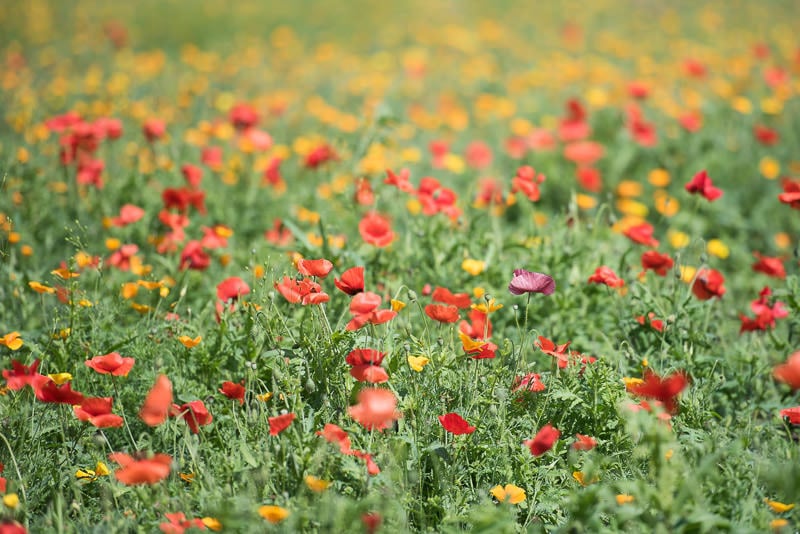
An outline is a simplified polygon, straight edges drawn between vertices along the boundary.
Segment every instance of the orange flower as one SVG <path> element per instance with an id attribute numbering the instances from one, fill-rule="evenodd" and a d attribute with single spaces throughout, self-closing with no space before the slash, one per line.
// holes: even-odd
<path id="1" fill-rule="evenodd" d="M 149 426 L 157 426 L 163 423 L 167 418 L 172 402 L 172 385 L 167 376 L 162 374 L 158 376 L 154 385 L 148 394 L 142 407 L 139 413 L 140 418 Z"/>
<path id="2" fill-rule="evenodd" d="M 104 355 L 96 356 L 89 360 L 85 360 L 85 365 L 91 368 L 100 374 L 110 374 L 114 376 L 127 376 L 135 362 L 135 358 L 123 357 L 118 352 L 114 352 Z"/>
<path id="3" fill-rule="evenodd" d="M 382 430 L 389 427 L 393 421 L 400 418 L 401 414 L 396 410 L 397 400 L 394 394 L 389 390 L 374 388 L 365 388 L 360 391 L 358 397 L 358 404 L 351 406 L 348 410 L 349 415 L 360 424 L 369 430 L 375 429 Z"/>
<path id="4" fill-rule="evenodd" d="M 389 245 L 395 239 L 395 233 L 392 231 L 390 221 L 386 217 L 374 212 L 370 212 L 363 217 L 358 226 L 361 237 L 367 243 L 381 248 Z"/>
<path id="5" fill-rule="evenodd" d="M 151 457 L 138 459 L 124 453 L 113 453 L 109 455 L 109 459 L 119 464 L 121 468 L 115 471 L 115 476 L 122 484 L 129 485 L 154 484 L 164 479 L 169 475 L 172 461 L 171 456 L 164 454 L 156 454 Z"/>

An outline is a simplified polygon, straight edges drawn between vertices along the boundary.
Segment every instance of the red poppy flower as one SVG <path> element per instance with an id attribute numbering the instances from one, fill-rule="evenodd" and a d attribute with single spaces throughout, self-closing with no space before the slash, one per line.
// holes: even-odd
<path id="1" fill-rule="evenodd" d="M 162 193 L 162 201 L 166 210 L 175 209 L 184 215 L 187 212 L 190 206 L 195 208 L 200 214 L 205 215 L 207 211 L 205 204 L 205 193 L 203 190 L 184 188 L 166 188 Z"/>
<path id="2" fill-rule="evenodd" d="M 368 430 L 382 430 L 389 427 L 393 422 L 402 416 L 397 410 L 397 400 L 393 392 L 385 389 L 365 388 L 360 391 L 358 395 L 358 403 L 348 408 L 348 413 L 351 417 Z"/>
<path id="3" fill-rule="evenodd" d="M 361 515 L 361 520 L 367 534 L 373 534 L 377 531 L 381 524 L 382 520 L 381 515 L 377 512 L 368 512 Z"/>
<path id="4" fill-rule="evenodd" d="M 231 382 L 232 381 L 224 381 L 221 387 L 218 391 L 228 398 L 233 400 L 237 400 L 241 406 L 244 402 L 245 394 L 246 390 L 243 384 Z"/>
<path id="5" fill-rule="evenodd" d="M 782 181 L 783 193 L 779 194 L 778 198 L 781 203 L 789 204 L 792 209 L 800 209 L 800 181 L 796 181 L 785 178 Z"/>
<path id="6" fill-rule="evenodd" d="M 384 180 L 383 184 L 391 185 L 406 193 L 414 193 L 414 186 L 409 182 L 410 172 L 407 168 L 401 169 L 399 174 L 395 174 L 392 170 L 386 169 L 387 176 Z"/>
<path id="7" fill-rule="evenodd" d="M 374 349 L 355 349 L 348 354 L 345 360 L 347 364 L 351 366 L 350 374 L 357 380 L 361 382 L 380 383 L 388 381 L 389 377 L 385 369 L 380 366 L 386 354 Z"/>
<path id="8" fill-rule="evenodd" d="M 306 156 L 304 162 L 304 166 L 307 168 L 315 169 L 317 168 L 326 162 L 330 161 L 334 161 L 338 159 L 338 156 L 333 147 L 327 144 L 322 144 L 309 152 Z"/>
<path id="9" fill-rule="evenodd" d="M 537 174 L 533 167 L 529 166 L 522 166 L 517 169 L 515 176 L 512 179 L 512 193 L 522 192 L 531 202 L 537 202 L 540 198 L 540 192 L 539 185 L 547 178 L 541 173 Z"/>
<path id="10" fill-rule="evenodd" d="M 769 303 L 769 298 L 772 293 L 770 287 L 764 287 L 759 293 L 759 298 L 751 302 L 750 308 L 754 313 L 759 315 L 763 313 L 768 312 L 776 319 L 787 317 L 789 313 L 785 308 L 785 304 L 780 301 L 776 301 L 772 304 Z"/>
<path id="11" fill-rule="evenodd" d="M 451 189 L 442 187 L 439 181 L 432 177 L 423 177 L 416 192 L 417 198 L 421 204 L 423 215 L 432 216 L 442 212 L 452 220 L 456 220 L 461 214 L 460 209 L 456 206 L 457 194 Z"/>
<path id="12" fill-rule="evenodd" d="M 181 416 L 187 423 L 192 433 L 198 434 L 200 426 L 204 426 L 209 424 L 213 421 L 213 417 L 206 407 L 202 400 L 195 400 L 180 406 L 173 404 L 172 409 L 173 414 Z"/>
<path id="13" fill-rule="evenodd" d="M 154 118 L 150 118 L 145 121 L 142 128 L 143 133 L 148 142 L 151 143 L 163 137 L 166 132 L 166 126 L 164 121 Z"/>
<path id="14" fill-rule="evenodd" d="M 653 226 L 646 222 L 628 227 L 624 232 L 624 235 L 636 243 L 642 244 L 651 247 L 656 247 L 659 245 L 659 241 L 653 238 L 653 234 L 654 230 Z"/>
<path id="15" fill-rule="evenodd" d="M 179 267 L 182 270 L 189 269 L 202 271 L 208 268 L 211 262 L 211 258 L 204 249 L 200 241 L 192 240 L 187 242 L 181 253 Z"/>
<path id="16" fill-rule="evenodd" d="M 389 219 L 375 212 L 370 212 L 361 219 L 358 226 L 360 235 L 365 242 L 381 248 L 389 245 L 395 239 L 395 234 L 392 230 Z"/>
<path id="17" fill-rule="evenodd" d="M 487 168 L 491 165 L 493 158 L 493 154 L 491 148 L 486 143 L 479 141 L 474 141 L 468 145 L 465 151 L 465 159 L 468 165 L 473 168 L 478 170 Z"/>
<path id="18" fill-rule="evenodd" d="M 225 303 L 229 300 L 238 300 L 239 297 L 250 293 L 249 285 L 239 277 L 229 277 L 217 285 L 217 298 Z"/>
<path id="19" fill-rule="evenodd" d="M 272 436 L 276 436 L 288 428 L 297 416 L 293 413 L 288 413 L 277 416 L 268 418 L 269 426 L 270 427 L 269 434 Z"/>
<path id="20" fill-rule="evenodd" d="M 641 264 L 645 271 L 652 270 L 659 276 L 666 276 L 669 270 L 674 267 L 674 262 L 669 255 L 660 253 L 654 250 L 648 250 L 643 253 L 641 257 Z"/>
<path id="21" fill-rule="evenodd" d="M 758 251 L 753 253 L 758 261 L 752 265 L 753 271 L 760 272 L 769 276 L 781 279 L 785 279 L 786 273 L 783 263 L 783 259 L 779 257 L 770 257 L 761 255 Z"/>
<path id="22" fill-rule="evenodd" d="M 714 186 L 711 179 L 705 170 L 702 170 L 695 175 L 685 186 L 686 191 L 693 194 L 700 193 L 710 202 L 714 201 L 723 195 L 722 191 Z"/>
<path id="23" fill-rule="evenodd" d="M 329 261 L 325 259 L 317 259 L 313 260 L 303 259 L 297 261 L 297 271 L 304 276 L 311 276 L 321 278 L 325 278 L 333 268 L 333 264 Z"/>
<path id="24" fill-rule="evenodd" d="M 560 431 L 548 423 L 548 424 L 540 429 L 533 439 L 524 441 L 524 443 L 530 450 L 532 455 L 536 457 L 540 456 L 551 449 L 560 436 Z"/>
<path id="25" fill-rule="evenodd" d="M 285 185 L 283 177 L 282 178 L 280 167 L 283 161 L 280 157 L 273 157 L 270 161 L 263 174 L 262 183 L 265 185 L 280 186 Z"/>
<path id="26" fill-rule="evenodd" d="M 485 312 L 475 309 L 474 309 L 469 312 L 468 317 L 471 322 L 463 321 L 459 322 L 459 331 L 465 334 L 471 338 L 480 340 L 490 338 L 492 334 L 492 324 Z"/>
<path id="27" fill-rule="evenodd" d="M 644 147 L 652 147 L 657 145 L 658 141 L 658 136 L 654 124 L 646 121 L 638 105 L 634 104 L 627 107 L 626 114 L 627 118 L 626 125 L 629 133 L 636 143 Z"/>
<path id="28" fill-rule="evenodd" d="M 580 434 L 576 434 L 576 441 L 572 444 L 572 448 L 575 450 L 587 451 L 593 449 L 597 444 L 596 440 L 590 436 Z"/>
<path id="29" fill-rule="evenodd" d="M 229 120 L 236 130 L 246 130 L 257 125 L 259 121 L 259 116 L 256 110 L 250 104 L 241 102 L 234 105 L 229 112 Z"/>
<path id="30" fill-rule="evenodd" d="M 446 431 L 455 435 L 472 434 L 476 429 L 476 427 L 472 426 L 457 413 L 449 413 L 439 416 L 437 416 L 442 426 Z"/>
<path id="31" fill-rule="evenodd" d="M 112 413 L 112 406 L 113 400 L 110 396 L 105 398 L 85 398 L 81 404 L 73 406 L 73 410 L 77 418 L 82 421 L 87 421 L 96 427 L 100 428 L 115 427 L 121 427 L 124 421 L 122 417 Z"/>
<path id="32" fill-rule="evenodd" d="M 329 295 L 322 291 L 321 286 L 309 278 L 298 280 L 284 276 L 283 280 L 279 283 L 275 282 L 274 286 L 284 297 L 289 303 L 300 303 L 303 305 L 310 305 L 321 304 L 329 301 Z"/>
<path id="33" fill-rule="evenodd" d="M 221 147 L 213 146 L 202 148 L 201 155 L 201 162 L 212 170 L 220 170 L 223 166 L 223 151 Z"/>
<path id="34" fill-rule="evenodd" d="M 635 318 L 638 323 L 642 325 L 648 324 L 655 330 L 659 332 L 663 332 L 664 325 L 663 320 L 655 319 L 655 315 L 653 312 L 649 312 L 646 319 L 644 315 Z"/>
<path id="35" fill-rule="evenodd" d="M 2 375 L 6 382 L 6 386 L 11 390 L 19 390 L 27 385 L 35 388 L 38 382 L 48 379 L 36 371 L 41 361 L 37 359 L 29 366 L 25 366 L 17 360 L 11 360 L 12 369 L 7 369 L 3 370 Z"/>
<path id="36" fill-rule="evenodd" d="M 149 426 L 157 426 L 163 423 L 167 419 L 172 403 L 172 385 L 167 376 L 162 374 L 158 376 L 153 386 L 147 396 L 140 410 L 139 415 L 142 420 Z"/>
<path id="37" fill-rule="evenodd" d="M 292 241 L 294 237 L 291 231 L 283 225 L 283 224 L 280 218 L 273 219 L 273 227 L 265 231 L 264 236 L 266 240 L 275 245 L 281 247 L 289 245 Z"/>
<path id="38" fill-rule="evenodd" d="M 578 141 L 566 145 L 564 148 L 564 158 L 573 162 L 582 167 L 591 167 L 600 159 L 604 156 L 604 147 L 599 143 L 592 141 Z"/>
<path id="39" fill-rule="evenodd" d="M 364 291 L 364 266 L 357 266 L 346 270 L 342 274 L 341 279 L 337 278 L 334 278 L 334 282 L 337 288 L 347 294 L 352 296 Z"/>
<path id="40" fill-rule="evenodd" d="M 372 455 L 363 451 L 355 450 L 351 453 L 358 458 L 365 460 L 367 471 L 369 475 L 374 476 L 380 473 L 380 469 L 372 457 Z"/>
<path id="41" fill-rule="evenodd" d="M 552 341 L 540 335 L 536 346 L 538 346 L 544 353 L 556 358 L 557 364 L 559 368 L 566 368 L 569 363 L 569 356 L 566 351 L 571 343 L 571 340 L 562 345 L 557 345 Z"/>
<path id="42" fill-rule="evenodd" d="M 754 136 L 759 143 L 766 146 L 771 146 L 777 144 L 780 138 L 779 133 L 773 129 L 763 125 L 758 124 L 753 127 L 753 132 Z"/>
<path id="43" fill-rule="evenodd" d="M 566 116 L 561 120 L 559 130 L 559 136 L 561 140 L 565 142 L 576 141 L 583 139 L 591 135 L 591 127 L 587 120 L 587 114 L 584 107 L 578 99 L 570 99 L 566 104 Z"/>
<path id="44" fill-rule="evenodd" d="M 689 382 L 687 375 L 680 371 L 673 374 L 667 377 L 661 378 L 648 368 L 644 373 L 643 378 L 644 382 L 640 384 L 629 386 L 628 390 L 632 393 L 638 396 L 656 400 L 664 404 L 665 410 L 671 414 L 677 413 L 677 396 L 685 389 Z"/>
<path id="45" fill-rule="evenodd" d="M 325 438 L 329 443 L 336 443 L 339 447 L 341 453 L 348 455 L 352 454 L 351 444 L 349 436 L 346 431 L 345 431 L 335 424 L 327 423 L 321 431 L 317 431 L 316 434 Z"/>
<path id="46" fill-rule="evenodd" d="M 580 167 L 576 169 L 576 177 L 580 186 L 590 192 L 594 192 L 595 193 L 600 192 L 603 186 L 602 175 L 598 169 L 591 167 Z"/>
<path id="47" fill-rule="evenodd" d="M 476 360 L 481 359 L 492 359 L 496 357 L 497 345 L 491 342 L 485 342 L 476 347 L 469 349 L 465 347 L 465 351 L 471 358 Z"/>
<path id="48" fill-rule="evenodd" d="M 714 297 L 720 298 L 725 294 L 726 290 L 723 285 L 724 281 L 723 275 L 714 269 L 704 268 L 698 271 L 692 289 L 695 296 L 701 300 L 708 300 Z"/>
<path id="49" fill-rule="evenodd" d="M 169 521 L 158 524 L 160 529 L 164 534 L 183 534 L 188 529 L 194 528 L 205 531 L 206 527 L 201 519 L 195 518 L 190 520 L 186 518 L 185 514 L 181 512 L 175 513 L 165 513 L 164 515 Z"/>
<path id="50" fill-rule="evenodd" d="M 171 456 L 164 454 L 156 454 L 151 457 L 146 457 L 138 459 L 124 453 L 113 453 L 109 455 L 109 459 L 119 464 L 122 468 L 115 470 L 115 476 L 117 480 L 126 485 L 139 485 L 146 484 L 151 485 L 163 480 L 169 475 L 172 461 Z"/>
<path id="51" fill-rule="evenodd" d="M 354 196 L 354 200 L 358 205 L 367 206 L 373 205 L 375 201 L 375 196 L 370 182 L 364 178 L 359 178 L 356 183 L 356 190 Z"/>
<path id="52" fill-rule="evenodd" d="M 194 188 L 198 188 L 202 180 L 203 174 L 203 169 L 195 165 L 189 164 L 184 164 L 181 168 L 181 172 L 186 182 L 190 187 Z"/>
<path id="53" fill-rule="evenodd" d="M 132 204 L 126 204 L 121 207 L 119 216 L 111 218 L 110 221 L 111 225 L 118 227 L 124 227 L 134 223 L 142 219 L 146 212 L 141 208 Z"/>
<path id="54" fill-rule="evenodd" d="M 648 85 L 644 82 L 636 80 L 628 83 L 627 87 L 627 91 L 630 96 L 635 99 L 642 100 L 646 99 L 649 95 L 650 91 Z"/>
<path id="55" fill-rule="evenodd" d="M 73 391 L 70 382 L 59 386 L 51 380 L 40 381 L 38 387 L 34 387 L 35 397 L 42 402 L 74 405 L 83 403 L 84 398 L 83 394 Z"/>
<path id="56" fill-rule="evenodd" d="M 689 111 L 682 114 L 678 117 L 678 121 L 681 127 L 689 133 L 693 133 L 699 131 L 703 125 L 703 116 L 697 111 Z"/>
<path id="57" fill-rule="evenodd" d="M 604 284 L 610 287 L 615 288 L 623 287 L 625 284 L 624 280 L 617 277 L 613 270 L 606 266 L 602 266 L 597 268 L 594 274 L 589 277 L 588 282 L 598 284 Z"/>
<path id="58" fill-rule="evenodd" d="M 441 302 L 445 304 L 455 306 L 462 309 L 469 308 L 471 305 L 471 300 L 469 294 L 463 293 L 453 294 L 449 289 L 437 286 L 432 293 L 432 300 L 436 302 Z"/>
<path id="59" fill-rule="evenodd" d="M 443 323 L 453 323 L 459 320 L 460 317 L 458 309 L 456 306 L 449 305 L 429 304 L 424 309 L 427 316 L 436 321 Z"/>
<path id="60" fill-rule="evenodd" d="M 372 324 L 376 325 L 385 323 L 394 318 L 398 314 L 394 311 L 389 309 L 378 309 L 382 301 L 380 296 L 371 292 L 362 292 L 355 295 L 351 301 L 350 306 L 350 313 L 354 316 L 346 327 L 346 330 L 357 330 L 367 324 Z"/>
<path id="61" fill-rule="evenodd" d="M 541 381 L 541 375 L 537 373 L 530 373 L 522 377 L 518 376 L 514 378 L 511 391 L 514 392 L 537 392 L 544 391 L 546 388 L 545 384 Z"/>
<path id="62" fill-rule="evenodd" d="M 127 376 L 135 363 L 135 358 L 123 357 L 118 352 L 113 352 L 108 354 L 96 356 L 84 362 L 87 367 L 91 368 L 100 374 L 110 374 L 113 376 Z"/>
<path id="63" fill-rule="evenodd" d="M 774 367 L 773 371 L 773 375 L 776 380 L 786 383 L 794 390 L 800 389 L 800 350 L 790 355 L 785 363 L 780 364 Z"/>
<path id="64" fill-rule="evenodd" d="M 796 406 L 798 407 L 788 408 L 780 410 L 780 416 L 786 418 L 789 423 L 795 425 L 800 425 L 800 406 Z"/>

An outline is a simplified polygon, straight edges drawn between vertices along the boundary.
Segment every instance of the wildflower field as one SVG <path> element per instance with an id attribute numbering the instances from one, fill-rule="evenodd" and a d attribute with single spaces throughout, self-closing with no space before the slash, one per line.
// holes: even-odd
<path id="1" fill-rule="evenodd" d="M 335 2 L 32 0 L 0 3 L 0 465 L 0 532 L 456 532 L 791 532 L 799 529 L 800 475 L 800 152 L 800 4 L 790 1 L 477 1 Z"/>

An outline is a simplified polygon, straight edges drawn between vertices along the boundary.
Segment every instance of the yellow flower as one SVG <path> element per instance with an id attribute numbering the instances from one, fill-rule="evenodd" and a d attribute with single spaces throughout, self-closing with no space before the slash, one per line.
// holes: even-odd
<path id="1" fill-rule="evenodd" d="M 97 462 L 95 469 L 96 474 L 99 476 L 108 476 L 110 473 L 110 471 L 106 465 L 102 462 Z"/>
<path id="2" fill-rule="evenodd" d="M 474 304 L 471 305 L 471 309 L 477 310 L 482 312 L 485 314 L 491 313 L 500 309 L 504 306 L 503 305 L 495 303 L 495 298 L 491 298 L 488 303 Z"/>
<path id="3" fill-rule="evenodd" d="M 622 213 L 629 216 L 640 217 L 645 217 L 649 211 L 646 205 L 642 203 L 629 198 L 621 198 L 616 203 L 617 209 Z"/>
<path id="4" fill-rule="evenodd" d="M 747 98 L 742 96 L 738 96 L 732 100 L 731 104 L 734 109 L 741 114 L 750 114 L 752 111 L 752 103 Z"/>
<path id="5" fill-rule="evenodd" d="M 200 344 L 202 340 L 202 336 L 198 336 L 194 338 L 190 338 L 189 336 L 183 335 L 176 338 L 187 348 L 192 348 Z"/>
<path id="6" fill-rule="evenodd" d="M 680 266 L 681 280 L 685 282 L 685 283 L 689 283 L 693 280 L 697 270 L 694 266 Z"/>
<path id="7" fill-rule="evenodd" d="M 586 486 L 595 483 L 600 479 L 597 477 L 595 477 L 589 481 L 586 480 L 583 472 L 579 471 L 575 471 L 572 475 L 575 480 L 582 486 Z"/>
<path id="8" fill-rule="evenodd" d="M 53 339 L 59 339 L 63 340 L 67 338 L 71 335 L 71 328 L 64 328 L 53 334 Z"/>
<path id="9" fill-rule="evenodd" d="M 284 520 L 289 516 L 290 512 L 286 509 L 282 507 L 273 505 L 266 505 L 259 507 L 258 512 L 263 518 L 273 524 L 277 524 Z"/>
<path id="10" fill-rule="evenodd" d="M 615 498 L 618 505 L 620 505 L 620 506 L 634 502 L 635 498 L 631 495 L 625 494 L 618 494 Z"/>
<path id="11" fill-rule="evenodd" d="M 258 401 L 265 402 L 269 401 L 274 395 L 274 394 L 270 392 L 266 392 L 266 393 L 256 395 L 256 398 Z"/>
<path id="12" fill-rule="evenodd" d="M 666 187 L 670 182 L 670 177 L 669 172 L 664 169 L 654 169 L 650 171 L 648 176 L 648 180 L 650 184 L 656 187 Z"/>
<path id="13" fill-rule="evenodd" d="M 417 215 L 421 212 L 422 208 L 420 201 L 415 198 L 409 199 L 406 203 L 406 207 L 409 213 L 413 215 Z"/>
<path id="14" fill-rule="evenodd" d="M 127 300 L 133 298 L 138 294 L 139 285 L 133 282 L 129 282 L 124 284 L 123 284 L 121 292 L 122 297 Z"/>
<path id="15" fill-rule="evenodd" d="M 17 508 L 19 504 L 19 498 L 16 493 L 10 493 L 3 496 L 3 504 L 7 507 L 11 509 Z"/>
<path id="16" fill-rule="evenodd" d="M 307 475 L 304 479 L 305 483 L 310 490 L 315 492 L 320 493 L 326 490 L 333 482 L 323 480 L 318 478 L 311 475 Z"/>
<path id="17" fill-rule="evenodd" d="M 75 474 L 75 477 L 79 480 L 90 482 L 97 480 L 100 476 L 107 476 L 110 474 L 110 470 L 108 468 L 103 462 L 97 462 L 94 470 L 90 469 L 78 469 Z"/>
<path id="18" fill-rule="evenodd" d="M 30 288 L 38 293 L 42 294 L 46 293 L 51 294 L 55 293 L 55 288 L 47 286 L 35 281 L 30 281 L 28 284 Z"/>
<path id="19" fill-rule="evenodd" d="M 480 260 L 468 258 L 463 261 L 461 266 L 463 270 L 473 276 L 476 276 L 482 273 L 485 269 L 485 262 Z"/>
<path id="20" fill-rule="evenodd" d="M 117 249 L 121 247 L 121 242 L 119 239 L 115 238 L 107 238 L 105 241 L 105 245 L 108 250 L 112 251 Z"/>
<path id="21" fill-rule="evenodd" d="M 222 525 L 220 521 L 215 518 L 209 517 L 203 517 L 201 520 L 204 525 L 209 529 L 213 531 L 222 531 Z"/>
<path id="22" fill-rule="evenodd" d="M 0 345 L 6 346 L 9 350 L 15 351 L 22 347 L 24 343 L 20 336 L 19 332 L 15 331 L 0 337 Z"/>
<path id="23" fill-rule="evenodd" d="M 673 449 L 669 449 L 664 453 L 665 460 L 669 461 L 674 455 L 674 451 Z"/>
<path id="24" fill-rule="evenodd" d="M 767 179 L 772 180 L 778 177 L 780 173 L 781 168 L 779 163 L 773 158 L 767 156 L 762 158 L 759 164 L 759 170 L 762 175 Z"/>
<path id="25" fill-rule="evenodd" d="M 770 522 L 770 528 L 777 531 L 788 525 L 788 520 L 787 520 L 783 518 L 776 518 Z"/>
<path id="26" fill-rule="evenodd" d="M 792 510 L 795 506 L 795 504 L 785 504 L 777 501 L 773 501 L 765 498 L 764 501 L 770 508 L 774 513 L 783 513 Z"/>
<path id="27" fill-rule="evenodd" d="M 597 199 L 589 195 L 578 193 L 575 197 L 576 203 L 579 208 L 583 210 L 588 210 L 596 207 L 597 203 Z"/>
<path id="28" fill-rule="evenodd" d="M 486 292 L 484 288 L 480 287 L 474 287 L 473 290 L 473 294 L 475 298 L 481 298 Z"/>
<path id="29" fill-rule="evenodd" d="M 631 387 L 640 385 L 644 383 L 644 380 L 640 378 L 630 377 L 624 377 L 623 376 L 622 381 L 625 385 L 626 389 L 630 389 Z"/>
<path id="30" fill-rule="evenodd" d="M 631 180 L 622 180 L 618 185 L 616 191 L 617 195 L 623 197 L 639 197 L 642 193 L 642 187 L 641 183 Z"/>
<path id="31" fill-rule="evenodd" d="M 788 248 L 791 244 L 791 239 L 788 233 L 780 232 L 775 234 L 774 239 L 773 237 L 775 243 L 778 248 L 784 249 Z"/>
<path id="32" fill-rule="evenodd" d="M 407 304 L 403 302 L 395 299 L 391 299 L 391 307 L 393 311 L 398 312 L 405 308 Z"/>
<path id="33" fill-rule="evenodd" d="M 411 369 L 417 372 L 421 372 L 426 365 L 430 362 L 429 358 L 422 356 L 411 356 L 411 355 L 406 358 Z"/>
<path id="34" fill-rule="evenodd" d="M 506 484 L 505 486 L 497 485 L 490 490 L 491 495 L 495 497 L 500 502 L 508 502 L 511 504 L 517 504 L 526 500 L 526 492 L 521 488 L 512 484 Z"/>
<path id="35" fill-rule="evenodd" d="M 712 239 L 708 242 L 707 247 L 708 253 L 717 257 L 721 259 L 725 259 L 729 256 L 730 252 L 729 247 L 722 242 L 721 240 L 717 239 Z"/>
<path id="36" fill-rule="evenodd" d="M 475 350 L 479 349 L 487 343 L 484 341 L 478 341 L 474 340 L 460 330 L 458 334 L 462 342 L 463 347 L 466 352 L 471 352 Z"/>
<path id="37" fill-rule="evenodd" d="M 654 206 L 657 212 L 667 217 L 672 217 L 679 211 L 680 205 L 678 199 L 661 190 L 659 190 L 654 193 Z"/>
<path id="38" fill-rule="evenodd" d="M 89 300 L 85 299 L 81 299 L 78 301 L 78 305 L 82 307 L 92 307 L 93 305 L 93 303 Z"/>
<path id="39" fill-rule="evenodd" d="M 52 274 L 66 280 L 67 279 L 79 277 L 80 273 L 75 272 L 71 272 L 68 268 L 60 268 L 55 270 L 51 271 L 51 275 Z"/>
<path id="40" fill-rule="evenodd" d="M 187 483 L 191 483 L 193 482 L 195 477 L 194 473 L 179 473 L 179 478 L 183 481 Z"/>
<path id="41" fill-rule="evenodd" d="M 141 304 L 134 302 L 131 303 L 131 308 L 140 313 L 143 314 L 150 312 L 153 309 L 149 306 L 144 304 Z"/>
<path id="42" fill-rule="evenodd" d="M 47 376 L 57 385 L 61 385 L 67 382 L 72 380 L 73 376 L 69 373 L 63 372 L 62 373 L 48 374 Z"/>

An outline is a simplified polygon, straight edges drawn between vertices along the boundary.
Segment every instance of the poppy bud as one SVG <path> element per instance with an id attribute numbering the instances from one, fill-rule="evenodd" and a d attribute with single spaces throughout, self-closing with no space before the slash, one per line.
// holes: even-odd
<path id="1" fill-rule="evenodd" d="M 316 390 L 316 385 L 314 381 L 310 378 L 306 381 L 306 382 L 304 387 L 307 393 L 314 393 Z"/>
<path id="2" fill-rule="evenodd" d="M 416 292 L 410 289 L 407 292 L 407 293 L 409 300 L 414 301 L 416 301 L 418 297 Z"/>
<path id="3" fill-rule="evenodd" d="M 706 252 L 703 252 L 700 256 L 700 263 L 702 264 L 706 264 L 708 261 L 708 256 Z"/>

